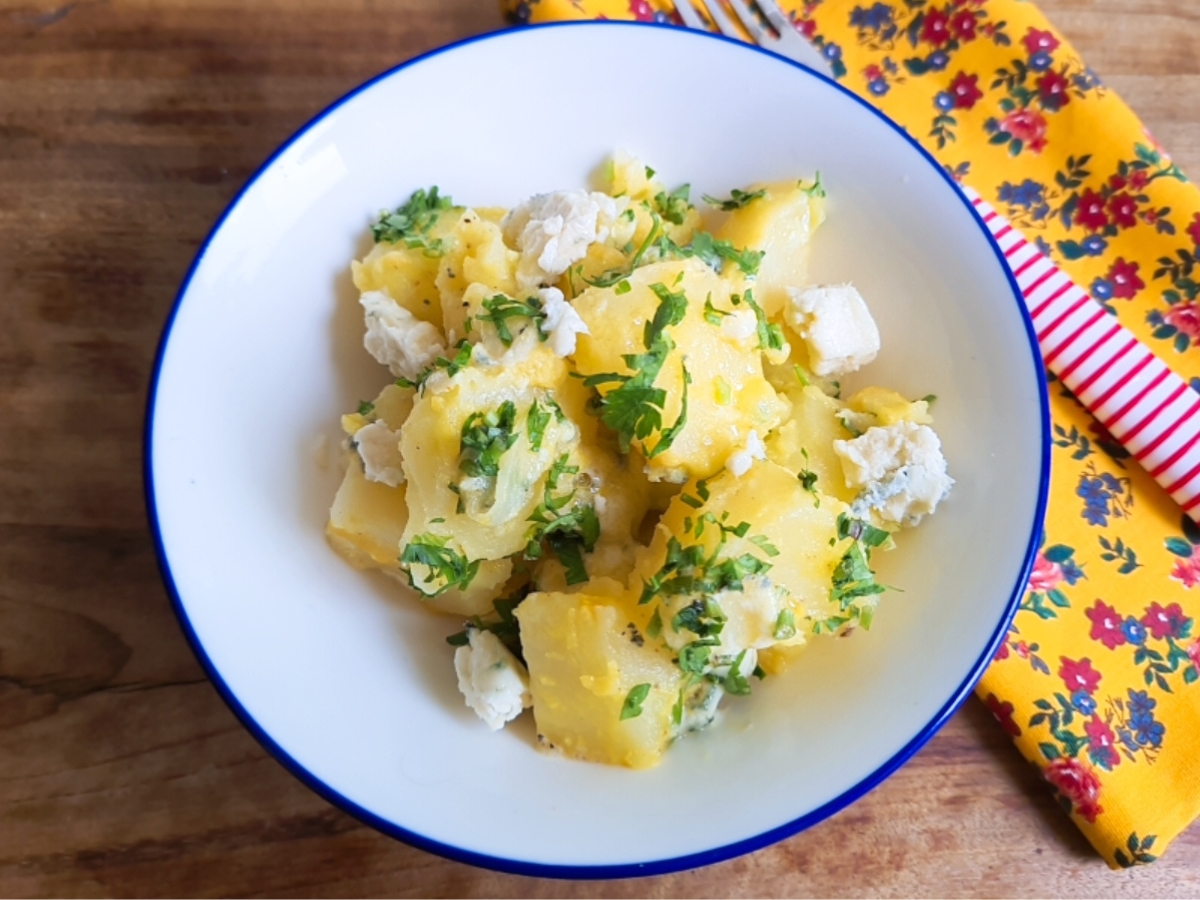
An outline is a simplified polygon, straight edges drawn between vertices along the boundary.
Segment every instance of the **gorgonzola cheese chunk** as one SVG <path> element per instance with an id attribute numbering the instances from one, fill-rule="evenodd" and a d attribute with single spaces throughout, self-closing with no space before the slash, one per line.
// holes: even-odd
<path id="1" fill-rule="evenodd" d="M 492 632 L 472 627 L 467 627 L 468 644 L 458 647 L 455 653 L 454 662 L 459 688 L 468 706 L 495 732 L 533 704 L 529 689 L 529 676 L 524 666 Z"/>
<path id="2" fill-rule="evenodd" d="M 855 371 L 873 360 L 881 347 L 878 329 L 863 298 L 851 284 L 789 290 L 790 302 L 785 311 L 786 320 L 805 341 L 813 373 L 822 377 L 844 374 Z"/>
<path id="3" fill-rule="evenodd" d="M 381 291 L 371 291 L 361 294 L 360 302 L 364 310 L 366 330 L 364 346 L 379 363 L 388 366 L 393 375 L 413 380 L 439 356 L 446 353 L 442 335 L 434 325 L 420 320 Z"/>
<path id="4" fill-rule="evenodd" d="M 367 424 L 358 430 L 352 438 L 363 464 L 365 475 L 368 480 L 385 484 L 391 487 L 396 487 L 405 481 L 399 448 L 400 434 L 388 428 L 385 423 L 378 421 Z"/>
<path id="5" fill-rule="evenodd" d="M 591 243 L 606 240 L 609 230 L 619 211 L 617 201 L 605 193 L 576 190 L 536 195 L 511 211 L 501 224 L 507 242 L 522 254 L 517 269 L 517 287 L 524 292 L 551 284 L 573 264 L 584 258 Z"/>
<path id="6" fill-rule="evenodd" d="M 884 523 L 915 526 L 926 515 L 934 512 L 939 502 L 946 496 L 954 482 L 947 472 L 947 466 L 937 434 L 928 426 L 902 421 L 889 426 L 874 426 L 855 439 L 834 441 L 834 450 L 841 459 L 847 485 L 859 492 L 851 507 L 851 514 L 864 519 L 873 514 Z"/>

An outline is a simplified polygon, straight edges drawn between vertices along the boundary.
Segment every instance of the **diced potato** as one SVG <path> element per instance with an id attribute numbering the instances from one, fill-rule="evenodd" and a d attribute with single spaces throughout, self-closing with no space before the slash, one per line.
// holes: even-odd
<path id="1" fill-rule="evenodd" d="M 764 251 L 755 286 L 755 296 L 769 316 L 774 317 L 783 309 L 788 299 L 786 288 L 800 286 L 807 282 L 808 245 L 813 234 L 824 220 L 824 192 L 793 182 L 751 186 L 747 191 L 766 190 L 765 195 L 732 212 L 716 233 L 717 238 L 728 240 L 740 248 Z"/>
<path id="2" fill-rule="evenodd" d="M 417 318 L 442 328 L 442 309 L 439 292 L 436 287 L 439 259 L 428 255 L 420 248 L 411 249 L 404 246 L 380 243 L 376 245 L 361 262 L 352 262 L 352 279 L 360 292 L 383 291 Z"/>
<path id="3" fill-rule="evenodd" d="M 357 458 L 350 458 L 346 473 L 332 506 L 326 530 L 328 540 L 335 550 L 358 569 L 376 569 L 407 585 L 409 580 L 399 565 L 400 544 L 408 517 L 404 485 L 393 487 L 366 479 Z M 435 598 L 421 598 L 422 604 L 433 611 L 463 616 L 482 615 L 492 610 L 492 603 L 511 574 L 512 564 L 508 560 L 481 563 L 479 573 L 466 590 L 450 590 Z"/>
<path id="4" fill-rule="evenodd" d="M 454 535 L 469 559 L 499 559 L 525 548 L 530 515 L 541 502 L 545 477 L 558 457 L 573 450 L 579 439 L 579 430 L 568 417 L 561 421 L 550 412 L 539 448 L 534 448 L 528 425 L 529 412 L 536 401 L 545 414 L 557 387 L 569 388 L 565 361 L 539 346 L 523 362 L 509 366 L 468 366 L 440 386 L 426 388 L 402 429 L 400 448 L 409 485 L 408 498 L 410 520 L 403 539 L 405 543 L 430 530 Z M 493 413 L 509 402 L 515 407 L 514 443 L 499 459 L 499 471 L 490 485 L 468 475 L 461 466 L 464 423 L 475 413 Z"/>
<path id="5" fill-rule="evenodd" d="M 829 598 L 833 573 L 845 552 L 847 542 L 837 540 L 837 517 L 848 508 L 837 498 L 809 493 L 793 473 L 770 461 L 756 462 L 741 478 L 724 473 L 706 483 L 707 501 L 696 486 L 688 486 L 664 513 L 648 552 L 640 559 L 637 572 L 643 582 L 649 582 L 667 560 L 669 538 L 674 538 L 684 546 L 701 544 L 709 555 L 719 547 L 722 529 L 708 524 L 697 537 L 697 526 L 708 513 L 731 529 L 748 522 L 749 528 L 743 537 L 725 532 L 721 559 L 737 559 L 746 553 L 771 566 L 765 576 L 790 594 L 798 634 L 809 631 L 804 619 L 824 620 L 837 611 Z"/>
<path id="6" fill-rule="evenodd" d="M 347 470 L 333 503 L 326 533 L 337 550 L 358 568 L 376 568 L 389 569 L 399 574 L 399 545 L 408 517 L 404 485 L 393 487 L 366 479 L 357 456 L 350 456 L 348 460 Z"/>
<path id="7" fill-rule="evenodd" d="M 833 450 L 832 441 L 852 439 L 853 435 L 845 428 L 837 414 L 842 407 L 840 402 L 828 396 L 816 387 L 812 385 L 788 392 L 788 396 L 792 403 L 792 416 L 765 442 L 769 459 L 798 476 L 808 470 L 816 475 L 815 488 L 823 494 L 832 496 L 846 502 L 852 501 L 856 492 L 847 487 L 840 459 Z"/>
<path id="8" fill-rule="evenodd" d="M 847 406 L 856 411 L 873 415 L 880 426 L 887 426 L 905 421 L 920 425 L 933 425 L 933 418 L 929 411 L 929 404 L 927 400 L 910 401 L 895 391 L 883 387 L 870 386 L 859 391 L 848 400 Z"/>
<path id="9" fill-rule="evenodd" d="M 614 287 L 588 289 L 573 302 L 591 334 L 579 336 L 575 364 L 585 377 L 609 373 L 632 375 L 625 356 L 645 354 L 646 323 L 653 319 L 662 302 L 655 289 L 685 294 L 688 306 L 682 322 L 665 330 L 674 344 L 653 384 L 667 393 L 659 427 L 644 439 L 631 440 L 648 458 L 647 472 L 652 480 L 681 481 L 688 477 L 706 478 L 720 469 L 731 454 L 739 449 L 752 429 L 764 435 L 778 424 L 787 408 L 764 378 L 756 334 L 738 340 L 728 335 L 719 323 L 706 320 L 706 301 L 714 310 L 733 311 L 728 284 L 697 258 L 646 265 Z M 679 420 L 682 408 L 685 366 L 689 377 L 687 419 L 667 450 L 656 452 L 664 434 Z M 598 386 L 605 398 L 618 386 L 612 382 Z"/>
<path id="10" fill-rule="evenodd" d="M 634 621 L 628 598 L 589 594 L 532 593 L 517 607 L 523 650 L 528 665 L 535 720 L 540 739 L 573 758 L 643 769 L 657 764 L 672 738 L 672 711 L 682 686 L 682 675 L 667 653 L 644 639 L 640 630 L 630 625 Z M 621 713 L 630 692 L 642 685 L 649 686 L 639 714 L 622 720 Z"/>
<path id="11" fill-rule="evenodd" d="M 512 296 L 516 296 L 515 272 L 519 254 L 505 246 L 500 226 L 474 210 L 467 209 L 455 223 L 451 233 L 453 241 L 445 255 L 441 258 L 436 280 L 442 307 L 443 326 L 448 336 L 453 331 L 456 340 L 466 335 L 465 321 L 471 309 L 463 306 L 464 294 L 471 285 L 479 283 L 488 294 L 502 293 Z"/>

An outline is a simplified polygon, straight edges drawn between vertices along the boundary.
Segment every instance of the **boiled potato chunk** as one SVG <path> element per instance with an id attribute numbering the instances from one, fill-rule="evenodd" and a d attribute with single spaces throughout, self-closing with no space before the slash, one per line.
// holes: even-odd
<path id="1" fill-rule="evenodd" d="M 837 540 L 837 519 L 849 507 L 834 497 L 810 494 L 792 472 L 768 460 L 756 462 L 741 478 L 724 473 L 706 483 L 707 500 L 698 486 L 689 485 L 663 515 L 648 552 L 639 563 L 638 574 L 648 582 L 667 560 L 669 539 L 673 538 L 685 547 L 700 543 L 710 555 L 724 539 L 720 559 L 737 559 L 747 554 L 771 566 L 764 577 L 788 592 L 798 634 L 811 630 L 803 619 L 822 621 L 838 611 L 829 598 L 833 573 L 846 550 L 847 540 Z M 712 525 L 697 528 L 707 513 L 725 524 L 728 530 L 746 522 L 749 528 L 742 537 Z"/>
<path id="2" fill-rule="evenodd" d="M 326 529 L 328 540 L 335 550 L 356 568 L 377 570 L 406 584 L 408 580 L 399 563 L 400 545 L 408 515 L 405 499 L 405 486 L 393 487 L 366 479 L 358 459 L 350 458 L 345 477 L 333 503 Z M 511 574 L 511 561 L 481 562 L 479 573 L 466 590 L 450 590 L 435 598 L 423 598 L 423 604 L 434 611 L 462 616 L 482 615 L 492 610 L 492 602 Z"/>
<path id="3" fill-rule="evenodd" d="M 870 386 L 859 391 L 848 400 L 847 404 L 852 410 L 873 415 L 880 426 L 887 426 L 906 421 L 919 425 L 933 425 L 933 418 L 929 411 L 929 400 L 910 401 L 895 391 L 877 386 Z"/>
<path id="4" fill-rule="evenodd" d="M 759 250 L 765 253 L 759 267 L 755 289 L 755 295 L 769 316 L 777 317 L 788 301 L 787 288 L 801 286 L 807 282 L 808 247 L 812 236 L 825 218 L 824 191 L 795 181 L 753 186 L 747 192 L 763 190 L 765 195 L 732 212 L 716 233 L 717 238 L 728 240 L 740 248 Z"/>
<path id="5" fill-rule="evenodd" d="M 832 441 L 852 439 L 853 434 L 846 429 L 838 416 L 843 404 L 812 385 L 788 392 L 788 396 L 792 403 L 792 415 L 766 442 L 768 458 L 798 476 L 809 470 L 816 475 L 815 488 L 823 494 L 830 495 L 848 503 L 853 500 L 856 492 L 847 487 L 840 459 L 833 450 Z"/>
<path id="6" fill-rule="evenodd" d="M 472 313 L 470 308 L 463 305 L 464 294 L 470 286 L 477 284 L 491 294 L 503 293 L 514 297 L 516 293 L 515 270 L 520 257 L 517 252 L 505 246 L 500 226 L 474 210 L 467 209 L 455 223 L 451 231 L 452 242 L 441 260 L 436 278 L 442 309 L 443 328 L 448 336 L 453 332 L 456 340 L 466 335 L 466 320 Z"/>
<path id="7" fill-rule="evenodd" d="M 729 313 L 734 310 L 728 284 L 697 258 L 647 264 L 613 287 L 587 289 L 573 303 L 591 333 L 579 336 L 575 360 L 578 371 L 586 377 L 612 373 L 623 378 L 634 375 L 627 358 L 647 354 L 646 327 L 663 304 L 662 292 L 686 296 L 686 311 L 681 322 L 664 330 L 673 345 L 652 385 L 666 392 L 660 426 L 643 439 L 632 436 L 632 444 L 648 457 L 647 473 L 652 480 L 682 481 L 688 477 L 705 478 L 719 470 L 732 453 L 741 447 L 751 429 L 766 435 L 782 418 L 787 408 L 764 377 L 756 333 L 733 338 L 705 308 Z M 667 449 L 660 451 L 659 442 L 680 419 L 687 368 L 687 420 Z M 598 385 L 607 407 L 601 420 L 612 426 L 607 411 L 618 409 L 612 395 L 622 390 L 612 381 Z M 625 396 L 634 408 L 646 411 L 649 407 L 629 389 Z"/>
<path id="8" fill-rule="evenodd" d="M 566 363 L 540 345 L 522 362 L 507 366 L 468 366 L 443 382 L 426 387 L 401 431 L 400 448 L 408 485 L 409 521 L 402 540 L 404 544 L 429 531 L 452 534 L 469 560 L 497 560 L 522 550 L 526 545 L 530 516 L 543 498 L 543 482 L 557 458 L 577 447 L 580 431 L 566 414 L 561 419 L 552 412 L 556 387 L 569 388 Z M 474 474 L 465 466 L 464 425 L 502 412 L 507 404 L 514 417 L 507 429 L 512 444 L 498 457 L 498 472 L 489 478 Z M 537 448 L 529 421 L 535 406 L 545 419 Z"/>
<path id="9" fill-rule="evenodd" d="M 347 470 L 333 503 L 327 528 L 327 536 L 335 548 L 357 568 L 381 568 L 399 574 L 399 545 L 408 517 L 404 485 L 394 487 L 368 480 L 358 459 L 354 456 L 348 459 Z"/>
<path id="10" fill-rule="evenodd" d="M 530 688 L 539 738 L 573 758 L 643 769 L 657 764 L 672 738 L 672 711 L 682 685 L 682 675 L 667 653 L 643 639 L 633 622 L 628 598 L 589 594 L 532 593 L 515 609 L 530 677 Z M 637 716 L 620 718 L 629 693 L 642 685 L 650 686 Z"/>

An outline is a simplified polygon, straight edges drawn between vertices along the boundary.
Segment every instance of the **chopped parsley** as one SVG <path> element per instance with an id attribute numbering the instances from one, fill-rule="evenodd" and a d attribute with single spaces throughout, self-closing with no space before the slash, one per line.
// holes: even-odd
<path id="1" fill-rule="evenodd" d="M 712 302 L 711 292 L 706 299 L 704 310 L 704 318 L 709 324 L 720 327 L 722 319 L 732 314 L 728 311 L 716 309 Z"/>
<path id="2" fill-rule="evenodd" d="M 731 665 L 728 673 L 721 683 L 728 694 L 735 695 L 748 695 L 751 691 L 749 681 L 741 672 L 741 667 L 748 651 L 744 649 L 740 652 Z"/>
<path id="3" fill-rule="evenodd" d="M 502 294 L 497 294 L 484 300 L 482 304 L 486 312 L 475 317 L 484 322 L 490 322 L 495 329 L 498 337 L 505 346 L 511 346 L 514 338 L 508 324 L 509 319 L 518 318 L 527 319 L 538 326 L 539 337 L 543 342 L 548 337 L 539 327 L 546 317 L 541 300 L 535 296 L 524 300 L 517 300 Z"/>
<path id="4" fill-rule="evenodd" d="M 357 410 L 358 414 L 365 417 L 371 415 L 374 411 L 375 406 L 373 402 L 369 401 L 360 401 Z"/>
<path id="5" fill-rule="evenodd" d="M 475 614 L 468 620 L 466 628 L 446 638 L 447 643 L 454 647 L 469 645 L 468 629 L 472 627 L 484 631 L 489 631 L 499 638 L 513 654 L 524 662 L 523 652 L 518 622 L 513 612 L 524 598 L 524 592 L 508 598 L 499 598 L 492 602 L 497 617 L 489 621 Z"/>
<path id="6" fill-rule="evenodd" d="M 650 683 L 643 683 L 635 686 L 628 693 L 625 699 L 620 712 L 620 720 L 639 717 L 642 712 L 642 705 L 648 697 L 651 687 Z"/>
<path id="7" fill-rule="evenodd" d="M 873 615 L 876 595 L 883 593 L 887 588 L 877 582 L 869 564 L 871 550 L 884 544 L 891 538 L 888 532 L 842 513 L 837 519 L 838 539 L 851 538 L 852 542 L 834 570 L 831 583 L 830 599 L 839 605 L 843 615 L 831 617 L 814 625 L 814 631 L 819 632 L 823 628 L 833 631 L 856 619 L 864 628 L 869 628 Z"/>
<path id="8" fill-rule="evenodd" d="M 921 398 L 928 406 L 932 406 L 937 400 L 937 395 L 933 394 L 929 394 Z"/>
<path id="9" fill-rule="evenodd" d="M 815 178 L 812 184 L 807 186 L 801 180 L 798 184 L 799 189 L 805 193 L 811 198 L 822 198 L 826 197 L 826 192 L 823 186 L 820 171 L 815 172 Z"/>
<path id="10" fill-rule="evenodd" d="M 740 298 L 750 306 L 756 316 L 757 333 L 760 350 L 783 350 L 785 343 L 782 328 L 777 324 L 769 322 L 765 312 L 755 300 L 751 290 L 747 290 Z M 736 306 L 739 300 L 734 299 Z"/>
<path id="11" fill-rule="evenodd" d="M 666 560 L 658 572 L 648 580 L 644 580 L 638 604 L 647 604 L 656 597 L 668 597 L 684 595 L 697 595 L 710 598 L 722 590 L 743 590 L 745 577 L 764 574 L 772 568 L 771 564 L 750 553 L 744 553 L 736 557 L 723 557 L 728 536 L 745 537 L 749 530 L 749 524 L 744 522 L 731 527 L 710 512 L 705 512 L 696 522 L 693 530 L 688 533 L 698 539 L 702 537 L 708 525 L 715 526 L 719 531 L 717 546 L 707 553 L 703 542 L 686 546 L 674 535 L 668 539 Z M 680 620 L 683 625 L 688 620 Z"/>
<path id="12" fill-rule="evenodd" d="M 651 210 L 652 225 L 647 235 L 637 250 L 627 267 L 610 270 L 592 279 L 583 278 L 588 285 L 596 287 L 610 287 L 627 278 L 641 263 L 642 259 L 646 253 L 655 243 L 662 231 L 662 217 Z M 616 291 L 620 294 L 627 293 L 628 289 Z"/>
<path id="13" fill-rule="evenodd" d="M 566 583 L 570 585 L 587 582 L 588 575 L 582 559 L 582 552 L 592 552 L 600 535 L 600 523 L 593 505 L 576 502 L 576 487 L 574 482 L 566 492 L 559 494 L 559 481 L 565 476 L 577 476 L 580 468 L 569 464 L 569 454 L 563 454 L 552 465 L 543 490 L 543 501 L 527 519 L 532 525 L 526 537 L 525 558 L 538 560 L 542 555 L 543 541 L 566 569 Z"/>
<path id="14" fill-rule="evenodd" d="M 728 212 L 743 208 L 755 200 L 765 197 L 766 193 L 765 188 L 752 192 L 747 192 L 737 189 L 732 189 L 730 199 L 722 200 L 704 194 L 702 198 L 709 205 Z"/>
<path id="15" fill-rule="evenodd" d="M 422 533 L 406 545 L 399 561 L 406 569 L 409 585 L 426 597 L 435 598 L 454 588 L 464 589 L 470 585 L 479 570 L 480 560 L 468 560 L 465 555 L 448 546 L 450 538 L 430 533 Z M 418 584 L 412 566 L 423 566 L 429 570 Z"/>
<path id="16" fill-rule="evenodd" d="M 457 343 L 455 356 L 451 360 L 440 356 L 436 358 L 432 364 L 419 374 L 415 381 L 402 377 L 396 379 L 395 384 L 400 387 L 407 388 L 417 388 L 423 391 L 425 385 L 428 380 L 435 372 L 445 371 L 450 378 L 469 365 L 472 357 L 472 345 L 464 338 Z"/>
<path id="17" fill-rule="evenodd" d="M 804 490 L 812 494 L 814 498 L 814 504 L 816 508 L 820 508 L 820 495 L 816 487 L 818 479 L 817 473 L 813 472 L 809 466 L 809 456 L 805 448 L 801 448 L 801 453 L 805 462 L 805 468 L 798 474 L 798 478 Z"/>
<path id="18" fill-rule="evenodd" d="M 781 641 L 793 638 L 797 632 L 794 612 L 789 609 L 784 609 L 779 614 L 776 621 L 773 632 L 774 639 Z"/>
<path id="19" fill-rule="evenodd" d="M 686 215 L 693 207 L 689 200 L 690 190 L 690 185 L 685 184 L 669 194 L 662 190 L 654 197 L 654 203 L 663 219 L 675 225 L 683 225 Z"/>
<path id="20" fill-rule="evenodd" d="M 546 399 L 547 406 L 544 410 L 539 400 L 535 399 L 531 405 L 527 415 L 526 427 L 531 447 L 536 452 L 540 452 L 544 438 L 546 428 L 552 416 L 561 422 L 565 419 L 565 415 L 557 403 L 551 397 Z"/>
<path id="21" fill-rule="evenodd" d="M 429 237 L 443 211 L 452 208 L 453 203 L 450 197 L 440 195 L 437 186 L 427 189 L 417 189 L 405 203 L 392 212 L 382 211 L 378 220 L 371 228 L 375 242 L 400 243 L 411 249 L 422 249 L 427 256 L 441 256 L 444 252 L 444 240 Z"/>
<path id="22" fill-rule="evenodd" d="M 513 401 L 505 401 L 498 409 L 484 413 L 476 411 L 470 414 L 462 426 L 459 469 L 470 477 L 496 477 L 499 473 L 500 458 L 516 443 L 518 435 L 514 430 L 516 419 L 516 409 Z"/>
<path id="23" fill-rule="evenodd" d="M 688 300 L 682 292 L 672 292 L 662 283 L 649 286 L 661 300 L 653 318 L 644 325 L 643 341 L 647 352 L 643 354 L 627 354 L 622 357 L 626 365 L 634 374 L 602 373 L 585 378 L 584 385 L 590 387 L 614 383 L 618 385 L 599 398 L 601 420 L 617 434 L 622 452 L 627 453 L 633 440 L 645 441 L 652 433 L 662 432 L 653 448 L 646 451 L 647 458 L 651 459 L 668 449 L 686 423 L 689 384 L 691 380 L 685 364 L 683 368 L 683 392 L 679 417 L 672 426 L 663 431 L 662 415 L 667 399 L 667 392 L 653 385 L 675 343 L 666 332 L 667 327 L 678 325 L 685 317 Z"/>
<path id="24" fill-rule="evenodd" d="M 722 271 L 725 262 L 732 262 L 748 277 L 755 277 L 765 252 L 749 249 L 739 250 L 729 241 L 715 239 L 711 234 L 701 231 L 696 234 L 690 245 L 691 253 L 698 257 L 717 271 Z"/>

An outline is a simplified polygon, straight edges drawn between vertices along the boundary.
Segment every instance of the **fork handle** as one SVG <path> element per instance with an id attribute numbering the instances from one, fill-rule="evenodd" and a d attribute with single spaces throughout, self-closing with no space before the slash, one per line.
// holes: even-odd
<path id="1" fill-rule="evenodd" d="M 1044 363 L 1115 438 L 1167 492 L 1193 520 L 1200 522 L 1200 395 L 1023 236 L 972 189 L 961 187 L 998 243 L 1017 282 L 1034 328 Z"/>

